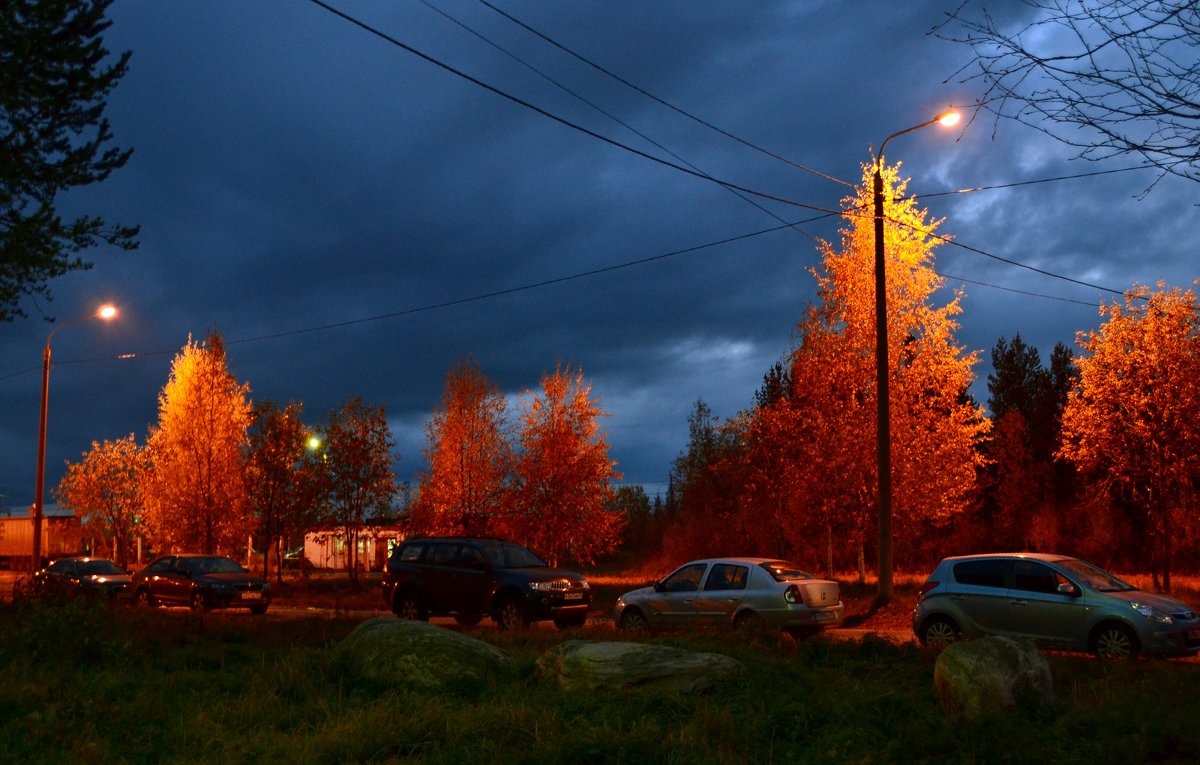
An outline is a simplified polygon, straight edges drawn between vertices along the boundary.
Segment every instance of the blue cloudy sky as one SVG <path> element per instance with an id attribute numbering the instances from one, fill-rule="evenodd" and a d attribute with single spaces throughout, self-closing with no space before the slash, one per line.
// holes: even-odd
<path id="1" fill-rule="evenodd" d="M 231 368 L 258 400 L 301 401 L 314 424 L 352 394 L 386 407 L 397 445 L 397 473 L 407 480 L 421 468 L 425 426 L 453 360 L 472 355 L 504 391 L 518 397 L 560 362 L 580 366 L 608 414 L 604 425 L 624 479 L 658 492 L 687 437 L 686 416 L 699 399 L 724 418 L 749 405 L 765 371 L 788 351 L 796 321 L 814 297 L 815 238 L 835 238 L 839 222 L 827 217 L 780 230 L 780 222 L 810 221 L 841 202 L 853 182 L 884 137 L 980 97 L 980 85 L 954 76 L 972 52 L 929 33 L 961 0 L 830 2 L 494 2 L 510 19 L 477 0 L 327 0 L 330 4 L 422 54 L 510 96 L 500 95 L 304 0 L 180 2 L 125 1 L 112 8 L 108 48 L 134 51 L 130 71 L 109 100 L 116 143 L 135 148 L 131 162 L 106 183 L 69 196 L 64 206 L 143 226 L 139 251 L 91 250 L 94 268 L 53 282 L 54 301 L 22 304 L 29 317 L 0 327 L 0 505 L 29 506 L 34 486 L 41 349 L 52 326 L 112 300 L 122 311 L 115 323 L 83 322 L 54 336 L 47 485 L 97 440 L 148 433 L 173 356 L 187 340 L 217 328 L 227 340 Z M 1128 168 L 1139 159 L 1087 162 L 1032 128 L 982 118 L 951 131 L 932 127 L 894 140 L 887 149 L 947 234 L 968 247 L 939 247 L 936 268 L 964 293 L 959 342 L 983 353 L 975 393 L 985 401 L 988 352 L 998 338 L 1019 334 L 1043 353 L 1098 325 L 1098 305 L 1135 283 L 1189 287 L 1196 276 L 1196 185 L 1168 177 L 1143 196 L 1156 174 L 1142 170 L 952 195 L 940 192 Z M 742 198 L 697 173 L 803 205 Z M 692 175 L 636 152 L 695 169 Z M 1075 280 L 1056 279 L 1002 258 Z"/>

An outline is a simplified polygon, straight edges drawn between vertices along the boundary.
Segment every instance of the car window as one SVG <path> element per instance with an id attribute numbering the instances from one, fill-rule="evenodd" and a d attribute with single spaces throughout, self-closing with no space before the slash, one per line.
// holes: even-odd
<path id="1" fill-rule="evenodd" d="M 166 557 L 154 562 L 146 567 L 145 571 L 152 573 L 158 573 L 168 571 L 173 569 L 175 564 L 175 557 Z"/>
<path id="2" fill-rule="evenodd" d="M 961 584 L 1001 588 L 1005 587 L 1005 570 L 1007 561 L 1000 559 L 984 559 L 964 561 L 954 564 L 953 571 L 955 580 Z"/>
<path id="3" fill-rule="evenodd" d="M 464 545 L 460 548 L 457 564 L 460 567 L 477 570 L 488 570 L 488 565 L 487 560 L 481 551 L 474 547 L 469 545 Z"/>
<path id="4" fill-rule="evenodd" d="M 725 590 L 740 590 L 745 589 L 749 570 L 748 567 L 734 564 L 725 564 L 719 563 L 713 565 L 705 582 L 704 590 L 708 591 Z"/>
<path id="5" fill-rule="evenodd" d="M 699 590 L 700 581 L 707 567 L 706 563 L 688 564 L 674 572 L 661 582 L 662 590 L 669 592 L 693 592 Z"/>
<path id="6" fill-rule="evenodd" d="M 69 575 L 75 572 L 75 566 L 73 561 L 60 560 L 50 564 L 47 568 L 47 572 L 59 575 Z"/>
<path id="7" fill-rule="evenodd" d="M 426 563 L 439 566 L 447 566 L 452 565 L 457 557 L 457 552 L 460 545 L 449 543 L 439 543 L 432 545 L 425 559 Z"/>
<path id="8" fill-rule="evenodd" d="M 80 573 L 84 575 L 110 575 L 123 574 L 126 572 L 110 560 L 93 560 L 80 563 Z"/>
<path id="9" fill-rule="evenodd" d="M 1044 593 L 1056 593 L 1059 584 L 1066 583 L 1065 579 L 1052 569 L 1039 562 L 1027 560 L 1015 560 L 1014 565 L 1014 587 L 1020 590 Z"/>
<path id="10" fill-rule="evenodd" d="M 485 545 L 484 551 L 494 567 L 503 568 L 545 567 L 546 563 L 536 556 L 533 552 L 522 546 L 514 544 L 502 543 Z"/>
<path id="11" fill-rule="evenodd" d="M 399 561 L 404 562 L 417 562 L 421 557 L 426 547 L 426 544 L 409 544 L 400 548 L 399 553 Z"/>
<path id="12" fill-rule="evenodd" d="M 766 571 L 777 581 L 781 582 L 808 579 L 814 579 L 813 575 L 804 571 L 796 564 L 786 561 L 768 561 L 760 564 L 760 567 Z"/>
<path id="13" fill-rule="evenodd" d="M 1119 579 L 1108 572 L 1088 562 L 1076 559 L 1055 561 L 1056 563 L 1080 578 L 1087 586 L 1099 592 L 1119 592 L 1135 590 L 1133 586 Z"/>

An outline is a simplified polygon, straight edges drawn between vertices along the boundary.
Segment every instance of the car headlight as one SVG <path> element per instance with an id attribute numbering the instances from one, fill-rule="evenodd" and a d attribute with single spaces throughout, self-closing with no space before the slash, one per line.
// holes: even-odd
<path id="1" fill-rule="evenodd" d="M 1134 602 L 1130 604 L 1134 610 L 1149 620 L 1165 624 L 1173 624 L 1174 621 L 1171 615 L 1162 612 L 1150 605 Z"/>

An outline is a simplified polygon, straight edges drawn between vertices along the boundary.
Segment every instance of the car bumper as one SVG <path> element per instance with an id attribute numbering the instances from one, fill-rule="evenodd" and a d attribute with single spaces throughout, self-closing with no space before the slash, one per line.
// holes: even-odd
<path id="1" fill-rule="evenodd" d="M 1154 629 L 1143 629 L 1140 634 L 1143 654 L 1173 658 L 1181 658 L 1194 656 L 1200 653 L 1200 625 L 1192 624 L 1188 625 L 1173 625 L 1168 628 L 1160 628 L 1156 624 Z"/>
<path id="2" fill-rule="evenodd" d="M 773 610 L 758 610 L 771 626 L 786 628 L 796 627 L 803 628 L 830 628 L 838 626 L 842 623 L 844 615 L 844 606 L 841 602 L 836 605 L 814 608 L 797 604 L 789 608 Z"/>
<path id="3" fill-rule="evenodd" d="M 580 593 L 581 597 L 568 599 L 572 594 L 534 592 L 527 595 L 526 599 L 528 612 L 532 620 L 568 620 L 586 615 L 590 607 L 590 593 Z"/>

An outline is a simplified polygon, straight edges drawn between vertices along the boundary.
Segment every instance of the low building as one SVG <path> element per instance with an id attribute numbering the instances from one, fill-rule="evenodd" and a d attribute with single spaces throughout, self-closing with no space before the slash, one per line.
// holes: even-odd
<path id="1" fill-rule="evenodd" d="M 346 570 L 349 564 L 350 548 L 344 527 L 315 527 L 304 534 L 304 555 L 309 564 L 318 569 Z M 405 533 L 398 525 L 372 523 L 361 528 L 357 540 L 357 551 L 354 557 L 360 570 L 367 571 L 381 571 L 394 547 L 406 537 Z"/>

